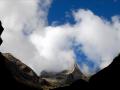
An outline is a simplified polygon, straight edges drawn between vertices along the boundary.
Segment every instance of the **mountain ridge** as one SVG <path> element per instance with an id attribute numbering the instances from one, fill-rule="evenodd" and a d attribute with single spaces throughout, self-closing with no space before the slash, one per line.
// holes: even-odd
<path id="1" fill-rule="evenodd" d="M 43 71 L 40 76 L 37 76 L 37 74 L 35 74 L 35 72 L 29 67 L 23 63 L 19 60 L 17 59 L 9 53 L 1 53 L 1 55 L 3 55 L 5 62 L 6 65 L 8 69 L 12 74 L 15 79 L 20 82 L 24 84 L 30 85 L 37 88 L 41 88 L 45 89 L 43 88 L 51 89 L 67 86 L 68 86 L 74 82 L 79 79 L 83 79 L 87 81 L 87 77 L 83 75 L 77 66 L 77 63 L 74 68 L 75 68 L 73 72 L 69 74 L 67 74 L 67 70 L 63 71 L 64 72 L 56 73 L 56 74 L 53 72 L 47 72 Z"/>

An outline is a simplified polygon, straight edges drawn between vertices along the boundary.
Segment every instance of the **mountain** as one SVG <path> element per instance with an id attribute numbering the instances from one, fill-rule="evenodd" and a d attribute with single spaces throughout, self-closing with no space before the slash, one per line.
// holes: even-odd
<path id="1" fill-rule="evenodd" d="M 91 77 L 89 83 L 90 81 L 90 86 L 93 88 L 105 89 L 106 88 L 113 88 L 118 90 L 119 88 L 120 90 L 120 55 L 118 55 L 109 66 L 100 71 Z"/>
<path id="2" fill-rule="evenodd" d="M 73 72 L 68 74 L 68 71 L 66 70 L 59 73 L 49 72 L 45 72 L 44 70 L 41 74 L 40 78 L 44 79 L 48 84 L 49 85 L 44 85 L 50 89 L 63 87 L 68 86 L 69 86 L 77 80 L 81 79 L 86 81 L 89 79 L 87 77 L 83 75 L 79 69 L 77 64 L 76 63 L 73 71 Z"/>
<path id="3" fill-rule="evenodd" d="M 32 82 L 29 83 L 29 81 L 32 81 L 32 79 L 33 78 L 29 78 L 34 76 L 29 76 L 26 72 L 26 75 L 22 70 L 21 72 L 18 68 L 17 70 L 18 67 L 14 65 L 15 64 L 8 61 L 7 60 L 2 54 L 1 52 L 0 54 L 0 89 L 3 90 L 9 90 L 7 89 L 14 90 L 28 90 L 26 89 L 30 90 L 34 90 L 32 89 L 37 90 L 37 88 L 36 88 L 31 84 Z M 35 83 L 36 81 L 37 80 L 33 80 Z M 35 75 L 34 72 L 33 74 Z M 34 78 L 36 78 L 35 76 Z M 14 72 L 11 72 L 12 71 Z M 26 83 L 28 84 L 25 84 Z"/>
<path id="4" fill-rule="evenodd" d="M 78 80 L 71 84 L 70 86 L 58 88 L 54 90 L 87 90 L 85 89 L 89 90 L 87 89 L 92 90 L 96 90 L 101 89 L 99 90 L 109 89 L 109 88 L 113 90 L 119 90 L 120 88 L 120 55 L 118 55 L 109 66 L 100 71 L 94 75 L 90 77 L 89 81 L 87 82 L 81 79 Z"/>
<path id="5" fill-rule="evenodd" d="M 11 54 L 7 53 L 1 53 L 1 54 L 4 58 L 5 65 L 7 68 L 11 73 L 14 78 L 18 81 L 24 84 L 26 84 L 32 86 L 36 86 L 37 82 L 38 84 L 39 77 L 33 72 L 35 71 L 31 71 L 33 70 L 19 60 L 13 57 Z"/>
<path id="6" fill-rule="evenodd" d="M 110 65 L 97 73 L 91 77 L 90 78 L 90 79 L 84 76 L 80 71 L 76 63 L 75 68 L 73 72 L 69 74 L 68 74 L 66 70 L 59 73 L 49 72 L 43 71 L 40 76 L 37 76 L 33 70 L 31 69 L 26 65 L 11 55 L 12 54 L 6 53 L 1 53 L 0 56 L 0 69 L 1 73 L 0 76 L 0 80 L 3 79 L 1 82 L 2 84 L 1 83 L 2 87 L 4 83 L 6 85 L 12 85 L 9 87 L 21 87 L 22 84 L 23 89 L 21 90 L 25 90 L 25 88 L 30 88 L 29 90 L 43 89 L 45 90 L 52 89 L 57 90 L 70 89 L 74 90 L 73 89 L 77 90 L 82 89 L 103 89 L 111 87 L 112 88 L 120 88 L 120 55 L 116 57 Z M 14 80 L 14 84 L 13 82 Z"/>
<path id="7" fill-rule="evenodd" d="M 51 89 L 67 86 L 71 85 L 72 83 L 79 79 L 82 79 L 87 80 L 87 76 L 86 78 L 80 71 L 77 64 L 75 65 L 74 70 L 72 73 L 68 73 L 68 71 L 66 70 L 59 73 L 49 72 L 43 71 L 40 76 L 37 76 L 35 72 L 30 68 L 19 60 L 14 57 L 9 53 L 2 53 L 0 54 L 3 59 L 2 59 L 7 70 L 9 70 L 9 71 L 15 80 L 22 84 L 26 85 L 40 89 Z"/>

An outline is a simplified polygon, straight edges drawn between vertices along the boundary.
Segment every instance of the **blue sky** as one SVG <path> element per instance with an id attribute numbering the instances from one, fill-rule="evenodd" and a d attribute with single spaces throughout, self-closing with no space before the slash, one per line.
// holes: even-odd
<path id="1" fill-rule="evenodd" d="M 89 9 L 97 15 L 101 17 L 103 17 L 109 20 L 110 20 L 110 17 L 115 15 L 119 15 L 120 13 L 120 0 L 53 0 L 52 4 L 49 10 L 48 17 L 48 23 L 50 26 L 53 22 L 57 22 L 57 24 L 63 24 L 67 22 L 71 23 L 72 24 L 74 23 L 74 19 L 73 19 L 71 11 L 73 10 L 77 10 L 81 8 L 84 9 Z"/>

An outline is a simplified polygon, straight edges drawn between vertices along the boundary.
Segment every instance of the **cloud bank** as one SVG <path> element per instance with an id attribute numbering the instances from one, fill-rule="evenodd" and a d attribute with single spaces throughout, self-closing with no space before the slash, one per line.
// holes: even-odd
<path id="1" fill-rule="evenodd" d="M 21 1 L 13 0 L 12 1 L 6 0 L 0 0 L 0 19 L 3 23 L 3 25 L 5 29 L 2 35 L 3 43 L 1 47 L 1 51 L 4 52 L 10 52 L 16 57 L 29 66 L 39 75 L 43 70 L 49 71 L 60 72 L 64 70 L 66 70 L 70 71 L 74 68 L 74 63 L 80 61 L 78 60 L 82 59 L 83 63 L 81 64 L 77 63 L 80 65 L 80 69 L 84 74 L 89 75 L 96 73 L 96 69 L 99 68 L 101 69 L 105 67 L 111 63 L 114 57 L 115 57 L 119 54 L 120 50 L 120 18 L 119 16 L 115 16 L 111 17 L 111 21 L 108 21 L 96 15 L 91 11 L 90 10 L 80 9 L 77 12 L 73 11 L 73 16 L 76 22 L 74 25 L 67 23 L 63 25 L 52 26 L 48 26 L 47 23 L 47 16 L 50 5 L 53 2 L 50 0 L 19 0 Z M 93 67 L 92 72 L 89 70 L 91 67 L 89 67 L 88 63 L 84 63 L 84 58 L 77 58 L 74 49 L 77 45 L 78 47 L 78 53 L 82 53 L 81 52 L 85 55 L 87 60 L 94 63 L 97 67 Z"/>

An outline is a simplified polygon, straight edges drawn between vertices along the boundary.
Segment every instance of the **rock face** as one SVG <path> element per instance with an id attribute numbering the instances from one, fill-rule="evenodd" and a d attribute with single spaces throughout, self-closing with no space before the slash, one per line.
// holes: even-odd
<path id="1" fill-rule="evenodd" d="M 12 74 L 13 77 L 18 81 L 24 84 L 31 85 L 32 86 L 36 86 L 36 85 L 38 82 L 39 77 L 33 72 L 31 68 L 30 68 L 20 61 L 12 56 L 11 54 L 7 53 L 2 53 L 2 54 L 5 59 L 3 60 L 5 60 L 5 64 L 8 69 Z"/>
<path id="2" fill-rule="evenodd" d="M 3 90 L 9 90 L 7 89 L 14 90 L 37 90 L 37 88 L 36 88 L 28 83 L 27 84 L 23 84 L 29 81 L 32 81 L 32 79 L 30 79 L 26 78 L 27 74 L 24 75 L 26 75 L 25 78 L 23 74 L 25 73 L 22 74 L 20 73 L 24 71 L 18 71 L 20 70 L 16 68 L 18 67 L 14 67 L 14 64 L 6 60 L 6 59 L 2 54 L 1 52 L 0 54 L 0 89 Z M 14 68 L 14 72 L 10 72 L 13 70 Z M 12 67 L 8 67 L 12 65 L 13 65 Z M 14 75 L 12 74 L 15 73 Z M 29 84 L 29 86 L 27 85 Z M 18 75 L 19 74 L 21 75 Z M 25 81 L 22 81 L 23 80 Z"/>
<path id="3" fill-rule="evenodd" d="M 50 89 L 62 87 L 69 86 L 74 82 L 79 79 L 87 80 L 87 77 L 82 74 L 79 69 L 77 65 L 75 65 L 74 71 L 72 73 L 68 74 L 66 70 L 59 73 L 47 72 L 43 71 L 41 74 L 40 79 L 41 81 L 41 79 L 45 81 L 47 84 L 44 84 L 45 87 L 49 87 Z"/>
<path id="4" fill-rule="evenodd" d="M 109 88 L 114 88 L 114 90 L 116 89 L 116 90 L 120 89 L 120 55 L 118 55 L 109 66 L 100 71 L 91 77 L 89 81 L 90 82 L 90 86 L 93 88 L 98 88 L 102 90 L 102 89 Z"/>
<path id="5" fill-rule="evenodd" d="M 33 70 L 19 60 L 12 56 L 11 54 L 7 53 L 2 53 L 2 55 L 5 59 L 4 58 L 5 64 L 10 72 L 12 73 L 12 75 L 17 81 L 30 86 L 41 89 L 41 88 L 44 89 L 51 89 L 67 86 L 71 85 L 72 83 L 79 79 L 82 79 L 87 80 L 85 76 L 81 73 L 77 65 L 75 65 L 75 68 L 73 72 L 69 74 L 68 75 L 67 71 L 59 72 L 61 73 L 47 72 L 43 71 L 40 76 L 37 76 Z"/>

